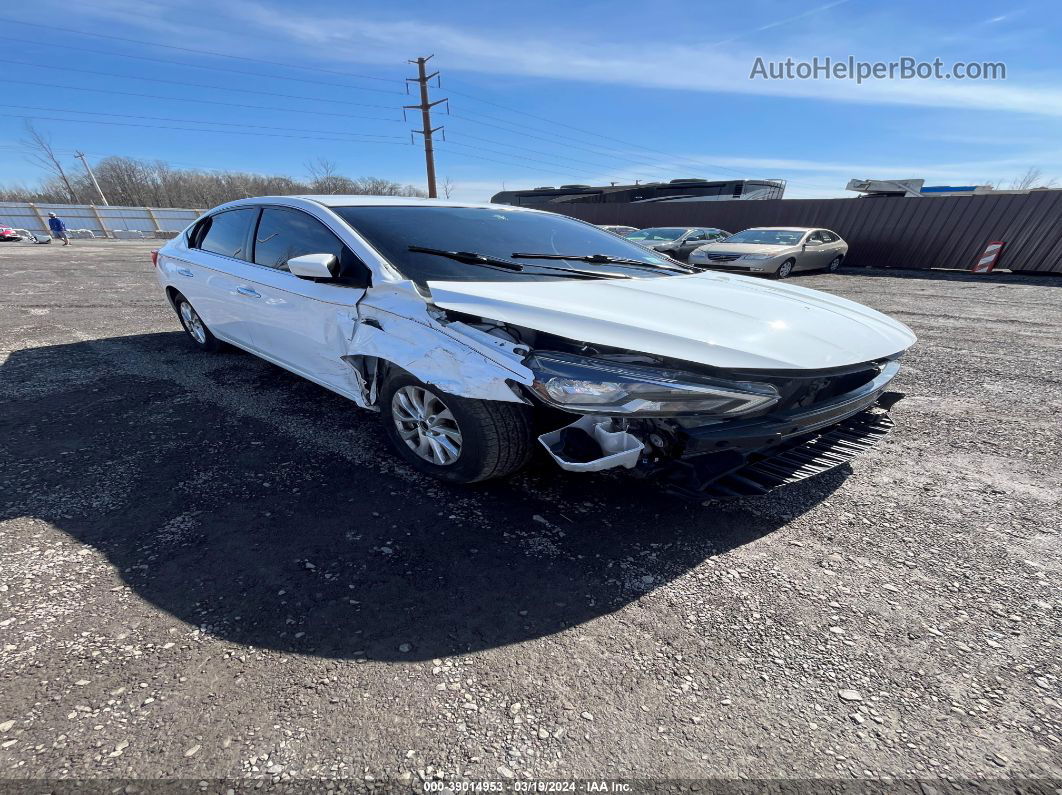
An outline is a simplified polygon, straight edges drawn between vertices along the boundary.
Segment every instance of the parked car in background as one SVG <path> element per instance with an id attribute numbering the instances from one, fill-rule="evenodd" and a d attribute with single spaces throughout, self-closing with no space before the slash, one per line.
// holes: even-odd
<path id="1" fill-rule="evenodd" d="M 540 444 L 562 469 L 578 472 L 624 467 L 682 494 L 701 498 L 714 483 L 725 493 L 761 493 L 839 465 L 884 436 L 891 424 L 887 411 L 900 395 L 886 391 L 915 335 L 904 325 L 862 305 L 831 295 L 779 285 L 769 287 L 694 269 L 574 218 L 526 208 L 388 197 L 327 195 L 250 198 L 217 207 L 152 254 L 158 281 L 192 343 L 205 352 L 230 342 L 377 412 L 396 454 L 423 473 L 463 484 L 507 475 L 521 468 Z"/>
<path id="2" fill-rule="evenodd" d="M 618 225 L 599 225 L 600 228 L 618 235 L 624 237 L 630 234 L 639 231 L 637 227 Z"/>
<path id="3" fill-rule="evenodd" d="M 764 274 L 784 279 L 796 271 L 817 270 L 837 271 L 848 252 L 848 244 L 832 231 L 819 228 L 787 227 L 762 227 L 744 230 L 723 240 L 704 245 L 691 252 L 688 263 L 700 268 L 715 268 Z"/>
<path id="4" fill-rule="evenodd" d="M 680 260 L 685 260 L 694 249 L 707 243 L 728 236 L 728 232 L 715 228 L 664 227 L 640 229 L 627 235 L 625 239 Z"/>
<path id="5" fill-rule="evenodd" d="M 14 232 L 19 235 L 22 241 L 28 243 L 51 243 L 52 239 L 49 233 L 34 232 L 26 229 L 19 228 L 15 228 Z"/>
<path id="6" fill-rule="evenodd" d="M 19 234 L 18 230 L 12 229 L 14 228 L 0 226 L 0 242 L 16 242 L 23 239 L 22 235 Z"/>

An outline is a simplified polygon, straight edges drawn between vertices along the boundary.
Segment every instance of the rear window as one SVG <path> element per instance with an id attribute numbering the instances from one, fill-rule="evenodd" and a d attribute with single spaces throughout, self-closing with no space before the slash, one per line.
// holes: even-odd
<path id="1" fill-rule="evenodd" d="M 205 251 L 234 258 L 249 259 L 249 253 L 246 249 L 251 225 L 254 221 L 258 212 L 258 208 L 244 208 L 220 212 L 205 219 L 194 231 L 191 246 Z"/>
<path id="2" fill-rule="evenodd" d="M 762 229 L 747 229 L 732 236 L 726 241 L 732 243 L 745 243 L 769 245 L 797 245 L 807 232 L 798 230 Z"/>

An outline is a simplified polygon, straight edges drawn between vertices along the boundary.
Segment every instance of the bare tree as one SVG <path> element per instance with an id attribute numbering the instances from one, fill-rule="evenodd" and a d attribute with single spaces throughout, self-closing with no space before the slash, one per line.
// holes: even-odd
<path id="1" fill-rule="evenodd" d="M 111 156 L 92 163 L 102 190 L 118 205 L 137 206 L 208 208 L 238 198 L 263 195 L 294 195 L 310 193 L 389 195 L 396 196 L 425 196 L 424 191 L 416 187 L 377 177 L 350 178 L 339 173 L 334 162 L 321 158 L 305 164 L 309 179 L 301 180 L 282 175 L 269 175 L 240 172 L 174 168 L 163 161 Z M 35 161 L 46 170 L 47 176 L 35 187 L 20 185 L 0 185 L 1 200 L 64 203 L 80 195 L 91 195 L 95 190 L 87 174 L 75 173 L 68 177 L 62 171 L 46 136 L 34 130 L 37 136 L 34 140 L 40 159 Z"/>
<path id="2" fill-rule="evenodd" d="M 449 176 L 446 176 L 442 186 L 445 198 L 450 199 L 455 186 L 452 180 Z"/>
<path id="3" fill-rule="evenodd" d="M 1011 182 L 1010 189 L 1015 190 L 1044 189 L 1052 188 L 1057 184 L 1057 180 L 1053 178 L 1048 180 L 1044 180 L 1041 169 L 1037 167 L 1030 167 L 1024 174 L 1016 178 Z"/>
<path id="4" fill-rule="evenodd" d="M 310 177 L 310 185 L 315 193 L 337 194 L 354 193 L 352 181 L 347 177 L 339 175 L 336 162 L 318 156 L 317 160 L 309 161 L 305 164 Z"/>
<path id="5" fill-rule="evenodd" d="M 26 158 L 30 161 L 43 168 L 48 172 L 58 177 L 64 183 L 71 201 L 75 203 L 78 201 L 77 195 L 65 173 L 51 143 L 50 137 L 40 131 L 28 119 L 24 121 L 26 137 L 23 141 L 23 145 L 30 151 Z"/>

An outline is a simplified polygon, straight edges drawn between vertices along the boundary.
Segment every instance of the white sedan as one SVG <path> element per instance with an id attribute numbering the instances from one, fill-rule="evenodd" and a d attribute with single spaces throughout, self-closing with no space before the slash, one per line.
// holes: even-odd
<path id="1" fill-rule="evenodd" d="M 524 466 L 537 442 L 561 468 L 572 471 L 632 468 L 682 493 L 760 492 L 832 467 L 884 435 L 894 394 L 886 391 L 902 353 L 916 340 L 907 327 L 871 309 L 831 295 L 728 275 L 700 272 L 583 222 L 553 213 L 498 205 L 359 196 L 290 196 L 243 199 L 211 210 L 154 254 L 159 282 L 193 344 L 208 352 L 233 344 L 380 413 L 396 452 L 419 470 L 461 484 L 507 475 Z"/>

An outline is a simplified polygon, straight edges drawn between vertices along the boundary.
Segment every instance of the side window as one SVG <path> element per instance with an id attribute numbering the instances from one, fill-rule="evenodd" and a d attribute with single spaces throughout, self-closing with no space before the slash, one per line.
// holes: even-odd
<path id="1" fill-rule="evenodd" d="M 831 232 L 825 230 L 823 230 L 819 233 L 824 242 L 829 243 L 836 242 L 839 238 Z"/>
<path id="2" fill-rule="evenodd" d="M 340 276 L 350 283 L 355 283 L 359 286 L 367 286 L 369 282 L 368 269 L 324 224 L 306 213 L 294 209 L 266 207 L 262 212 L 255 236 L 254 259 L 255 264 L 287 271 L 286 261 L 299 255 L 324 253 L 335 254 L 340 264 Z"/>
<path id="3" fill-rule="evenodd" d="M 686 242 L 702 241 L 706 240 L 707 236 L 704 230 L 696 230 L 686 238 Z"/>
<path id="4" fill-rule="evenodd" d="M 249 259 L 246 249 L 247 240 L 251 225 L 258 212 L 257 208 L 243 208 L 218 213 L 204 220 L 193 234 L 192 247 L 225 256 L 243 259 Z"/>
<path id="5" fill-rule="evenodd" d="M 806 241 L 808 245 L 813 245 L 817 246 L 822 244 L 822 239 L 819 232 L 814 232 L 809 235 L 808 236 Z"/>
<path id="6" fill-rule="evenodd" d="M 341 257 L 343 245 L 333 233 L 317 220 L 300 211 L 277 208 L 265 208 L 258 226 L 255 243 L 254 262 L 264 266 L 284 270 L 288 259 L 305 254 L 318 253 L 329 253 Z"/>

